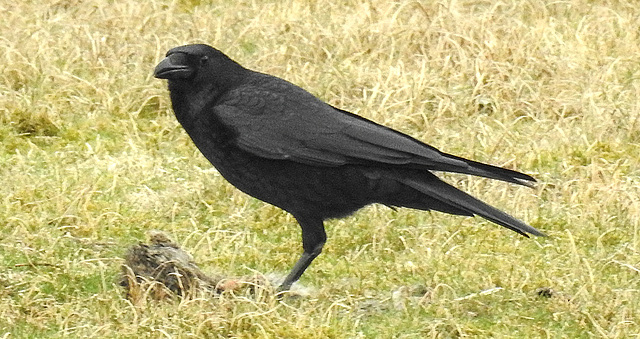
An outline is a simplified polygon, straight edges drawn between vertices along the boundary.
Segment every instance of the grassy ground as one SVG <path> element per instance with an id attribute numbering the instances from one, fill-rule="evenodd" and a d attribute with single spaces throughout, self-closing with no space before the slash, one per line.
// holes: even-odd
<path id="1" fill-rule="evenodd" d="M 471 0 L 427 2 L 351 1 L 135 1 L 77 0 L 8 2 L 0 1 L 0 338 L 41 337 L 288 337 L 292 338 L 425 337 L 627 337 L 640 335 L 640 11 L 635 1 L 491 1 Z M 447 152 L 524 171 L 540 180 L 535 190 L 482 179 L 447 176 L 457 186 L 509 212 L 549 234 L 549 238 L 526 239 L 481 219 L 371 206 L 346 219 L 327 222 L 329 242 L 300 283 L 312 290 L 307 298 L 277 302 L 272 298 L 222 297 L 130 304 L 116 282 L 124 252 L 152 229 L 163 230 L 193 254 L 206 272 L 285 274 L 301 251 L 297 222 L 283 212 L 240 193 L 225 182 L 199 154 L 173 116 L 164 82 L 152 78 L 152 69 L 169 47 L 196 42 L 212 44 L 249 68 L 284 77 L 336 105 L 410 134 Z M 537 295 L 539 288 L 552 288 L 551 298 Z"/>

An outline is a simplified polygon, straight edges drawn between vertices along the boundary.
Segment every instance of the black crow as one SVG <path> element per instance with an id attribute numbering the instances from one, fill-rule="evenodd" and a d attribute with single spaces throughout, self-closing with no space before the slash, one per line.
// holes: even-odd
<path id="1" fill-rule="evenodd" d="M 202 44 L 173 47 L 153 71 L 156 78 L 167 79 L 173 109 L 177 118 L 200 151 L 230 183 L 247 194 L 285 210 L 294 216 L 302 228 L 303 254 L 278 289 L 287 291 L 321 252 L 326 239 L 323 220 L 344 217 L 369 204 L 378 203 L 393 207 L 407 207 L 422 210 L 433 210 L 463 216 L 477 215 L 521 234 L 544 235 L 534 228 L 440 180 L 432 171 L 454 172 L 485 177 L 528 186 L 535 181 L 531 176 L 511 170 L 485 164 L 444 153 L 409 136 L 323 102 L 305 90 L 280 78 L 246 69 L 215 48 Z"/>

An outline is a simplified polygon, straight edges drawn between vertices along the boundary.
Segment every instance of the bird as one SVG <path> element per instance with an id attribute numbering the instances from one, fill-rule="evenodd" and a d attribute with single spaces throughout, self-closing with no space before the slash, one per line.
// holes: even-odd
<path id="1" fill-rule="evenodd" d="M 523 235 L 546 236 L 542 232 L 441 180 L 433 172 L 452 172 L 478 176 L 531 187 L 536 180 L 530 175 L 448 154 L 405 134 L 324 102 L 304 89 L 281 78 L 245 68 L 217 49 L 205 44 L 190 44 L 170 49 L 154 70 L 154 77 L 167 80 L 171 105 L 177 119 L 199 150 L 226 180 L 241 191 L 290 213 L 301 227 L 302 253 L 277 290 L 288 291 L 320 253 L 327 239 L 324 220 L 345 217 L 370 204 L 379 203 L 393 208 L 402 207 L 427 211 L 431 210 L 468 217 L 476 215 Z"/>

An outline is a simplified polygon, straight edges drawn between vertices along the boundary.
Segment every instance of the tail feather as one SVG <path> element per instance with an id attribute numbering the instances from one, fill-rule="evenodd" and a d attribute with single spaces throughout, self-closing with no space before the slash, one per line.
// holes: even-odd
<path id="1" fill-rule="evenodd" d="M 410 177 L 402 179 L 403 183 L 412 188 L 421 192 L 429 197 L 429 200 L 436 200 L 450 206 L 454 209 L 465 211 L 473 215 L 477 215 L 482 217 L 497 224 L 512 230 L 524 236 L 529 237 L 528 234 L 539 236 L 546 236 L 545 234 L 517 219 L 448 184 L 441 180 L 431 173 L 426 174 L 422 173 L 419 178 Z"/>
<path id="2" fill-rule="evenodd" d="M 442 154 L 448 157 L 465 162 L 469 166 L 465 167 L 443 166 L 440 168 L 434 168 L 433 170 L 439 171 L 452 172 L 473 175 L 489 178 L 531 187 L 536 180 L 531 176 L 512 170 L 466 159 L 449 154 L 444 153 Z"/>

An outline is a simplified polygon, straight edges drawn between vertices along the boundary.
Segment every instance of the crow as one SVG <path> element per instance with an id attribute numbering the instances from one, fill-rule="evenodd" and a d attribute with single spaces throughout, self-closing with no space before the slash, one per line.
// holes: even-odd
<path id="1" fill-rule="evenodd" d="M 320 253 L 327 238 L 323 224 L 324 220 L 344 217 L 369 204 L 378 203 L 393 207 L 406 207 L 425 211 L 432 210 L 463 216 L 479 216 L 528 237 L 527 233 L 538 236 L 545 236 L 540 231 L 440 180 L 432 171 L 454 172 L 484 177 L 531 187 L 535 179 L 529 175 L 444 153 L 407 135 L 323 102 L 305 90 L 283 79 L 247 69 L 213 47 L 202 43 L 171 48 L 153 72 L 156 78 L 167 79 L 172 107 L 176 117 L 197 147 L 229 183 L 249 195 L 280 208 L 294 216 L 301 228 L 303 253 L 278 289 L 287 291 Z"/>

